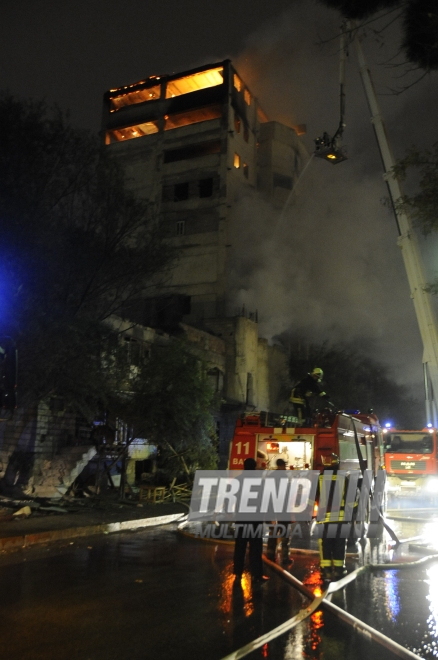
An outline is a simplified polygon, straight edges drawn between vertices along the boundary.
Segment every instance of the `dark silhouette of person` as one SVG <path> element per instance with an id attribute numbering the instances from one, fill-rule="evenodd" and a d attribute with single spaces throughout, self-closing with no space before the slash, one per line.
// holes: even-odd
<path id="1" fill-rule="evenodd" d="M 311 410 L 310 401 L 313 397 L 317 399 L 324 398 L 328 403 L 329 395 L 322 389 L 321 383 L 323 376 L 323 372 L 321 368 L 316 367 L 292 388 L 290 400 L 294 407 L 295 416 L 298 418 L 300 424 L 311 424 L 312 411 Z M 334 405 L 329 403 L 330 406 Z"/>
<path id="2" fill-rule="evenodd" d="M 277 542 L 280 537 L 282 560 L 283 565 L 289 565 L 294 562 L 289 558 L 289 536 L 278 536 L 277 533 L 276 528 L 271 528 L 267 543 L 267 557 L 273 561 L 275 561 L 276 556 Z M 286 461 L 279 457 L 276 461 L 276 470 L 286 470 L 287 466 Z M 275 521 L 273 521 L 273 525 L 275 525 Z"/>
<path id="3" fill-rule="evenodd" d="M 240 581 L 244 570 L 246 550 L 249 545 L 249 567 L 252 580 L 256 583 L 262 584 L 270 578 L 263 575 L 263 562 L 262 558 L 263 548 L 263 524 L 258 522 L 240 522 L 239 520 L 235 538 L 234 555 L 234 564 L 233 571 L 236 581 Z M 247 458 L 244 462 L 243 470 L 256 470 L 257 464 L 256 460 L 252 458 Z"/>

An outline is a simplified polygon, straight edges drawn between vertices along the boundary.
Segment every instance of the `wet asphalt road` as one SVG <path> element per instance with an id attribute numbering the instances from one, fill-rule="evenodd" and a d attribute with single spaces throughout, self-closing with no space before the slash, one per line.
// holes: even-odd
<path id="1" fill-rule="evenodd" d="M 308 603 L 307 599 L 276 574 L 267 572 L 272 578 L 262 587 L 254 590 L 245 574 L 241 589 L 233 588 L 232 563 L 232 545 L 210 543 L 185 537 L 178 533 L 174 525 L 144 531 L 83 539 L 79 541 L 26 550 L 0 556 L 0 588 L 2 593 L 0 619 L 1 657 L 7 660 L 144 660 L 218 660 L 278 625 L 295 614 Z M 365 572 L 353 583 L 333 596 L 333 602 L 427 660 L 438 657 L 438 562 L 428 561 L 422 565 L 394 571 Z M 368 659 L 374 655 L 382 660 L 396 657 L 326 611 L 320 609 L 294 629 L 247 656 L 249 658 L 338 660 L 342 658 Z M 382 543 L 360 549 L 358 556 L 349 558 L 348 567 L 352 570 L 363 563 L 381 563 L 388 560 L 415 561 L 421 557 L 404 544 L 394 553 L 385 537 Z M 317 555 L 296 555 L 291 572 L 317 593 L 320 586 Z M 427 533 L 438 549 L 438 523 L 420 524 L 391 522 L 401 539 Z"/>

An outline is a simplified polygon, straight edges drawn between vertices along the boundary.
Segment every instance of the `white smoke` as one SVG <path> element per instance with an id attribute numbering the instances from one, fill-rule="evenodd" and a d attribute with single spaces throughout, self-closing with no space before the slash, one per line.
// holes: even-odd
<path id="1" fill-rule="evenodd" d="M 313 159 L 285 209 L 278 211 L 252 194 L 245 194 L 232 211 L 232 266 L 229 280 L 234 283 L 234 304 L 258 311 L 262 335 L 271 337 L 288 328 L 301 328 L 313 339 L 343 340 L 364 338 L 374 340 L 377 358 L 386 361 L 399 381 L 417 385 L 420 398 L 422 346 L 401 255 L 396 243 L 398 234 L 392 210 L 382 202 L 388 195 L 365 96 L 361 86 L 356 54 L 351 46 L 346 79 L 346 127 L 343 138 L 349 154 L 348 160 L 334 166 L 318 158 Z M 234 61 L 237 69 L 270 118 L 290 125 L 307 124 L 304 146 L 312 153 L 314 139 L 326 131 L 333 135 L 339 123 L 339 16 L 314 3 L 298 1 L 276 21 L 250 38 L 243 52 Z M 407 68 L 384 64 L 398 48 L 399 35 L 395 26 L 386 35 L 386 42 L 370 30 L 365 48 L 395 156 L 400 157 L 410 145 L 428 146 L 436 139 L 435 112 L 438 90 L 433 85 L 437 76 L 427 78 L 398 95 L 391 94 L 391 88 L 411 85 L 417 73 L 402 75 Z M 429 242 L 428 259 L 432 256 Z"/>

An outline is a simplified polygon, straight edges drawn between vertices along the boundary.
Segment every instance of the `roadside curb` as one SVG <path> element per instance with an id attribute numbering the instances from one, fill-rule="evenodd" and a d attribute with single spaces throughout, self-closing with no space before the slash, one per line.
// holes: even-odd
<path id="1" fill-rule="evenodd" d="M 53 541 L 103 534 L 107 534 L 166 524 L 180 520 L 187 515 L 184 513 L 178 513 L 163 516 L 144 518 L 118 522 L 106 523 L 69 528 L 61 530 L 53 530 L 41 532 L 31 533 L 23 535 L 0 538 L 0 551 L 7 550 L 26 548 L 33 545 L 41 544 Z"/>

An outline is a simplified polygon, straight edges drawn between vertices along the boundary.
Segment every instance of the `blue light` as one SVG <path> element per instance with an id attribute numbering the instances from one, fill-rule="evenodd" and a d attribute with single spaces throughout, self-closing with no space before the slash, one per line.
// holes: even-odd
<path id="1" fill-rule="evenodd" d="M 428 423 L 427 426 L 427 428 L 432 428 L 433 427 L 432 423 Z"/>
<path id="2" fill-rule="evenodd" d="M 7 267 L 2 264 L 0 268 L 0 324 L 4 327 L 7 325 L 11 315 L 13 307 L 12 293 L 13 287 L 11 282 L 12 276 Z M 3 258 L 3 255 L 1 255 L 0 264 Z"/>
<path id="3" fill-rule="evenodd" d="M 385 422 L 385 427 L 387 428 L 391 428 L 392 424 L 388 422 L 386 424 Z"/>

